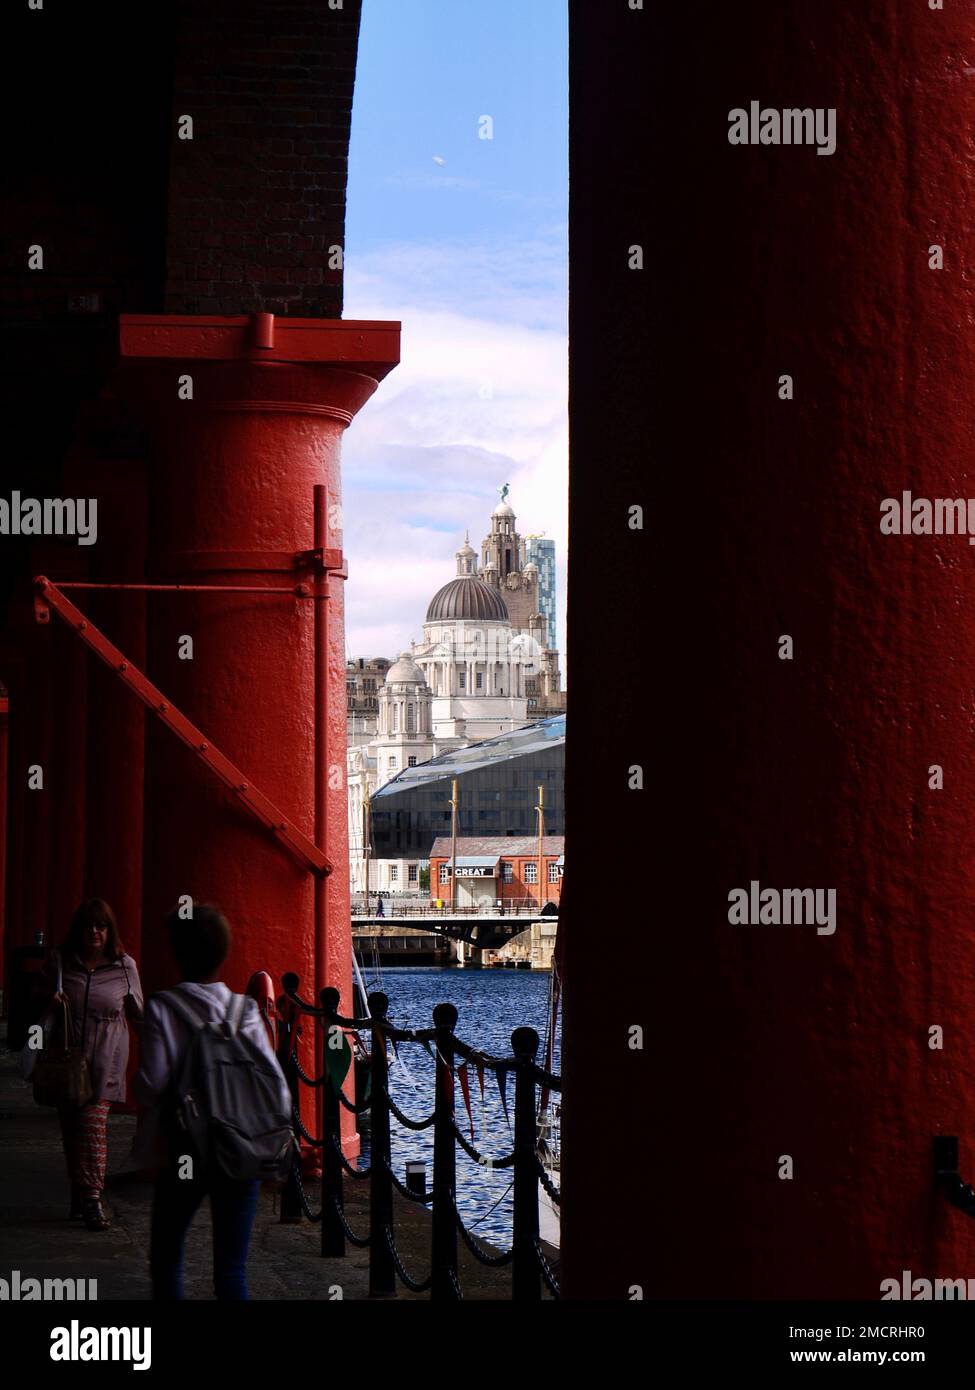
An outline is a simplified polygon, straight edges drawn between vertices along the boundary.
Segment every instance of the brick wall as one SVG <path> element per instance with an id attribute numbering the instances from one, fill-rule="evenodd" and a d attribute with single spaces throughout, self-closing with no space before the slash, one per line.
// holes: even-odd
<path id="1" fill-rule="evenodd" d="M 170 173 L 166 313 L 229 314 L 259 310 L 292 315 L 340 317 L 342 306 L 342 272 L 329 266 L 331 247 L 343 246 L 348 150 L 361 0 L 346 0 L 335 10 L 324 0 L 181 0 L 178 9 Z M 193 118 L 193 139 L 178 138 L 179 117 Z"/>
<path id="2" fill-rule="evenodd" d="M 493 881 L 496 896 L 500 896 L 504 902 L 523 902 L 527 900 L 536 901 L 538 895 L 537 882 L 529 882 L 529 864 L 537 874 L 538 858 L 534 855 L 502 855 L 502 862 L 512 863 L 512 882 L 506 882 L 500 874 Z M 450 858 L 430 858 L 430 900 L 440 898 L 447 901 L 450 895 L 450 877 L 441 883 L 441 865 L 450 866 Z M 562 881 L 561 874 L 554 883 L 548 880 L 549 866 L 557 863 L 559 855 L 545 855 L 543 866 L 545 892 L 542 900 L 558 903 L 561 899 Z M 470 883 L 476 881 L 459 878 L 458 883 Z"/>

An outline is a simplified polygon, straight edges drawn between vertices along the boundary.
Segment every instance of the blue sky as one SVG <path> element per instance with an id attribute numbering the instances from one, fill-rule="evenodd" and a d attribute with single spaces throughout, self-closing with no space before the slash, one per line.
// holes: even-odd
<path id="1" fill-rule="evenodd" d="M 351 570 L 346 592 L 347 654 L 395 656 L 412 639 L 421 640 L 427 601 L 455 573 L 454 556 L 468 526 L 478 548 L 502 483 L 509 482 L 520 533 L 545 532 L 557 545 L 560 649 L 565 652 L 565 576 L 567 509 L 567 4 L 556 0 L 364 0 L 352 124 L 346 241 L 345 318 L 402 320 L 402 361 L 353 423 L 343 443 L 345 549 Z M 478 138 L 484 115 L 493 121 L 493 139 Z"/>

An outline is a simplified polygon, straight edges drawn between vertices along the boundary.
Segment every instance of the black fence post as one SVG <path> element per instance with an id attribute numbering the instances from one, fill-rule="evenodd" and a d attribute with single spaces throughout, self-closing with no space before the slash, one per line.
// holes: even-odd
<path id="1" fill-rule="evenodd" d="M 277 1056 L 288 1085 L 295 1111 L 300 1115 L 300 1080 L 292 1055 L 295 1042 L 297 1009 L 286 994 L 277 1001 L 279 1017 L 277 1031 Z M 296 1167 L 301 1161 L 300 1139 L 281 1196 L 280 1223 L 296 1224 L 301 1222 L 303 1213 L 300 1200 Z"/>
<path id="2" fill-rule="evenodd" d="M 388 1064 L 384 1026 L 389 1005 L 388 997 L 382 991 L 370 994 L 368 1002 L 371 1018 L 372 1093 L 370 1200 L 370 1296 L 388 1296 L 396 1294 L 396 1276 L 392 1253 L 388 1244 L 387 1231 L 392 1232 L 393 1218 L 389 1103 L 387 1098 Z"/>
<path id="3" fill-rule="evenodd" d="M 539 1047 L 539 1036 L 532 1028 L 520 1027 L 511 1034 L 511 1043 L 516 1059 L 514 1145 L 512 1298 L 516 1302 L 541 1301 L 541 1278 L 536 1251 L 539 1230 L 538 1179 L 536 1163 L 537 1137 L 536 1133 L 534 1061 Z"/>
<path id="4" fill-rule="evenodd" d="M 339 991 L 331 987 L 321 990 L 320 1001 L 324 1014 L 323 1072 L 324 1076 L 322 1103 L 322 1195 L 321 1256 L 326 1257 L 337 1257 L 346 1255 L 345 1236 L 340 1217 L 343 1206 L 343 1171 L 340 1157 L 341 1137 L 341 1113 L 337 1090 L 328 1066 L 329 1045 L 334 1027 L 341 1035 L 342 1029 L 333 1020 L 338 1011 Z"/>
<path id="5" fill-rule="evenodd" d="M 453 1034 L 458 1015 L 455 1007 L 447 1002 L 434 1007 L 436 1062 L 432 1224 L 432 1271 L 431 1300 L 458 1301 L 456 1220 L 454 1211 L 456 1179 L 456 1156 L 454 1130 Z"/>

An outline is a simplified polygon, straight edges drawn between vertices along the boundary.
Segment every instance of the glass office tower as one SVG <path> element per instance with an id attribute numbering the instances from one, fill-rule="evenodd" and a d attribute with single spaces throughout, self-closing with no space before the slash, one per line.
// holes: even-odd
<path id="1" fill-rule="evenodd" d="M 557 646 L 556 633 L 556 587 L 555 540 L 538 536 L 528 536 L 525 541 L 525 563 L 534 562 L 539 571 L 539 608 L 546 618 L 546 645 L 554 650 Z"/>

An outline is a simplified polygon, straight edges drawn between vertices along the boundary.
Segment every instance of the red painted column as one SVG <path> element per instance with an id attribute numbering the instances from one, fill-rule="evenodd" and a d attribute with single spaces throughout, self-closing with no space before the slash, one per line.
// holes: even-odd
<path id="1" fill-rule="evenodd" d="M 672 228 L 645 226 L 647 264 L 674 276 L 652 292 L 661 351 L 651 389 L 656 456 L 674 461 L 646 486 L 647 529 L 631 548 L 673 583 L 654 611 L 666 625 L 669 688 L 618 760 L 643 763 L 647 786 L 632 797 L 666 796 L 652 878 L 653 934 L 645 1003 L 634 1003 L 630 1020 L 647 1032 L 647 1189 L 654 1204 L 644 1297 L 879 1298 L 885 1278 L 970 1276 L 975 1230 L 934 1190 L 931 1136 L 959 1135 L 964 1176 L 975 1181 L 975 742 L 975 551 L 966 535 L 882 535 L 884 498 L 975 498 L 972 404 L 975 394 L 975 171 L 966 139 L 975 118 L 969 7 L 746 4 L 717 12 L 703 52 L 688 15 L 659 13 L 648 85 L 655 195 L 680 212 Z M 765 108 L 835 107 L 837 149 L 728 144 L 726 112 L 758 98 Z M 764 888 L 836 890 L 836 932 L 819 935 L 815 925 L 732 924 L 728 893 L 755 880 Z M 600 1213 L 580 1213 L 581 1202 L 565 1218 L 593 1257 Z M 576 1134 L 562 1156 L 570 1187 L 583 1174 Z M 585 938 L 569 951 L 566 993 L 575 988 L 572 956 L 585 968 Z M 687 111 L 686 144 L 666 120 Z M 592 1281 L 573 1252 L 575 1290 Z M 795 643 L 792 660 L 779 659 L 783 634 Z M 782 375 L 793 377 L 794 399 L 781 397 Z M 931 266 L 934 245 L 944 247 L 943 269 Z"/>
<path id="2" fill-rule="evenodd" d="M 53 800 L 61 791 L 52 761 L 55 666 L 52 646 L 45 631 L 31 637 L 23 687 L 15 693 L 11 731 L 16 750 L 13 761 L 17 775 L 11 786 L 11 795 L 21 799 L 23 846 L 20 874 L 22 881 L 20 918 L 14 928 L 18 943 L 32 943 L 38 933 L 43 933 L 45 944 L 51 946 L 49 911 L 51 895 L 51 841 Z M 40 768 L 43 781 L 42 787 L 28 785 L 38 775 L 29 770 Z"/>
<path id="3" fill-rule="evenodd" d="M 85 833 L 84 798 L 85 775 L 86 659 L 75 638 L 67 631 L 56 632 L 35 623 L 32 588 L 26 581 L 11 601 L 6 634 L 11 655 L 9 777 L 8 809 L 11 823 L 8 857 L 8 946 L 33 943 L 40 932 L 47 946 L 60 942 L 67 929 L 69 914 L 82 888 Z M 29 572 L 44 571 L 68 579 L 85 575 L 87 558 L 83 551 L 43 538 L 30 546 Z M 40 768 L 41 786 L 29 785 L 37 777 L 29 769 Z"/>
<path id="4" fill-rule="evenodd" d="M 24 873 L 14 871 L 14 867 L 23 862 L 25 850 L 25 820 L 24 797 L 16 793 L 26 781 L 26 762 L 24 758 L 22 719 L 18 720 L 18 708 L 23 701 L 24 679 L 24 661 L 21 653 L 5 646 L 0 655 L 3 682 L 7 691 L 5 805 L 6 822 L 4 916 L 5 960 L 14 947 L 25 944 L 22 921 L 25 887 Z"/>
<path id="5" fill-rule="evenodd" d="M 89 672 L 85 892 L 108 900 L 117 915 L 124 946 L 141 965 L 144 754 L 146 717 L 143 706 L 112 672 L 85 651 Z M 84 461 L 84 484 L 99 501 L 99 540 L 91 552 L 90 579 L 108 584 L 145 582 L 146 482 L 144 461 L 137 458 L 101 458 L 94 452 Z M 146 595 L 138 590 L 111 592 L 94 590 L 71 594 L 81 610 L 137 665 L 144 669 L 146 656 Z M 109 418 L 119 402 L 98 402 L 101 412 Z"/>
<path id="6" fill-rule="evenodd" d="M 295 561 L 314 546 L 314 486 L 326 487 L 327 549 L 336 561 L 342 546 L 340 444 L 343 431 L 399 359 L 399 324 L 293 319 L 122 317 L 123 382 L 139 399 L 157 446 L 150 470 L 149 565 L 151 582 L 272 587 L 278 594 L 153 594 L 149 606 L 148 673 L 161 690 L 310 838 L 315 838 L 315 596 L 295 597 L 293 588 L 310 574 Z M 351 931 L 348 875 L 343 582 L 334 576 L 328 581 L 327 730 L 325 853 L 334 865 L 322 895 L 324 912 L 316 930 L 315 881 L 170 732 L 150 718 L 147 737 L 143 955 L 150 988 L 171 978 L 158 924 L 183 894 L 221 906 L 235 930 L 227 981 L 242 991 L 253 971 L 266 970 L 277 983 L 288 969 L 299 973 L 306 997 L 329 983 L 351 1007 Z"/>
<path id="7" fill-rule="evenodd" d="M 60 624 L 55 628 L 40 629 L 40 637 L 49 641 L 52 679 L 52 723 L 50 765 L 45 771 L 45 794 L 49 797 L 50 871 L 47 942 L 62 942 L 75 907 L 84 894 L 86 830 L 85 799 L 86 777 L 86 725 L 89 657 L 75 635 Z M 100 760 L 107 763 L 111 759 L 100 753 Z"/>
<path id="8" fill-rule="evenodd" d="M 5 975 L 6 885 L 7 838 L 8 774 L 8 731 L 9 697 L 6 687 L 0 683 L 0 990 L 4 989 Z"/>

